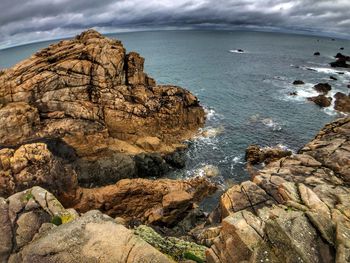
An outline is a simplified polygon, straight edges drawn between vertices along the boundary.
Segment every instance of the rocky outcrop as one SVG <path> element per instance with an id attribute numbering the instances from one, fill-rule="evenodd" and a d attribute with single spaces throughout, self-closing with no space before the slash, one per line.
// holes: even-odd
<path id="1" fill-rule="evenodd" d="M 260 147 L 256 145 L 250 145 L 246 150 L 245 156 L 245 160 L 246 160 L 248 164 L 253 165 L 263 163 L 267 164 L 287 156 L 289 156 L 293 153 L 291 151 L 284 149 L 280 147 Z"/>
<path id="2" fill-rule="evenodd" d="M 327 83 L 321 83 L 317 84 L 313 87 L 316 91 L 325 95 L 331 90 L 331 85 Z"/>
<path id="3" fill-rule="evenodd" d="M 350 66 L 350 65 L 346 63 L 349 61 L 350 61 L 350 57 L 342 54 L 341 53 L 337 53 L 337 55 L 335 57 L 337 60 L 333 62 L 330 63 L 331 68 L 332 67 L 336 67 L 349 68 Z"/>
<path id="4" fill-rule="evenodd" d="M 327 97 L 324 95 L 317 95 L 319 96 L 309 97 L 307 98 L 308 100 L 313 102 L 317 105 L 321 107 L 329 107 L 331 105 L 332 99 L 331 97 Z"/>
<path id="5" fill-rule="evenodd" d="M 3 71 L 0 77 L 0 119 L 5 125 L 0 132 L 0 144 L 8 147 L 43 138 L 60 138 L 75 150 L 79 157 L 94 156 L 104 151 L 121 152 L 135 154 L 142 152 L 174 152 L 184 139 L 190 138 L 205 121 L 204 112 L 196 97 L 186 90 L 179 87 L 167 85 L 156 85 L 155 81 L 143 72 L 144 66 L 144 59 L 134 51 L 127 54 L 120 41 L 104 37 L 94 30 L 88 30 L 72 40 L 63 40 L 42 50 L 11 68 Z"/>
<path id="6" fill-rule="evenodd" d="M 320 56 L 320 52 L 314 52 L 314 56 Z"/>
<path id="7" fill-rule="evenodd" d="M 142 222 L 150 224 L 173 225 L 178 222 L 192 209 L 194 204 L 200 201 L 205 197 L 215 192 L 217 187 L 204 178 L 197 177 L 193 179 L 183 181 L 166 179 L 151 180 L 143 179 L 124 179 L 113 185 L 93 189 L 79 188 L 76 192 L 76 199 L 71 202 L 68 206 L 73 207 L 80 212 L 85 212 L 93 209 L 97 209 L 113 217 L 120 216 L 128 220 L 136 218 Z"/>
<path id="8" fill-rule="evenodd" d="M 93 209 L 98 209 L 112 216 L 121 216 L 129 220 L 135 218 L 143 222 L 170 225 L 185 216 L 188 211 L 192 209 L 194 204 L 200 201 L 206 196 L 211 194 L 216 190 L 216 186 L 208 181 L 205 177 L 199 177 L 184 181 L 165 179 L 158 180 L 136 179 L 125 179 L 108 186 L 97 188 L 84 188 L 78 185 L 77 174 L 70 164 L 66 164 L 59 158 L 54 156 L 48 149 L 47 145 L 43 143 L 35 143 L 22 146 L 16 150 L 7 148 L 0 150 L 0 195 L 6 197 L 24 189 L 34 186 L 45 187 L 56 194 L 65 207 L 73 207 L 80 212 L 86 212 Z"/>
<path id="9" fill-rule="evenodd" d="M 345 94 L 341 92 L 337 92 L 334 97 L 335 97 L 335 104 L 334 108 L 339 111 L 346 113 L 350 113 L 350 97 Z"/>
<path id="10" fill-rule="evenodd" d="M 39 262 L 154 262 L 173 262 L 171 259 L 135 235 L 132 231 L 117 223 L 111 218 L 96 211 L 91 211 L 79 217 L 78 213 L 71 209 L 66 210 L 51 193 L 39 187 L 33 188 L 16 194 L 6 199 L 0 198 L 0 262 Z"/>
<path id="11" fill-rule="evenodd" d="M 283 158 L 271 163 L 255 174 L 252 180 L 234 186 L 221 197 L 220 206 L 222 217 L 221 229 L 219 237 L 215 239 L 213 246 L 207 252 L 207 262 L 214 262 L 346 262 L 350 262 L 350 246 L 348 241 L 350 237 L 350 190 L 349 186 L 350 178 L 350 138 L 350 118 L 344 118 L 333 122 L 325 126 L 316 137 L 296 154 Z"/>

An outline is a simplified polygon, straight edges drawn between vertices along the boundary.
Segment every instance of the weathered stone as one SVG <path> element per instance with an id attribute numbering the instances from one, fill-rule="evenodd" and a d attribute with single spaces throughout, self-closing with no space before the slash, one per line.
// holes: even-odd
<path id="1" fill-rule="evenodd" d="M 326 125 L 318 134 L 316 138 L 302 148 L 298 154 L 282 158 L 267 165 L 259 171 L 255 171 L 253 177 L 254 187 L 249 191 L 243 191 L 244 186 L 253 184 L 245 182 L 230 188 L 221 198 L 221 212 L 223 216 L 222 227 L 220 233 L 207 253 L 207 262 L 307 262 L 348 262 L 350 258 L 350 246 L 348 235 L 350 227 L 350 215 L 349 162 L 350 158 L 349 151 L 350 118 L 343 118 Z M 260 197 L 264 196 L 271 200 L 258 202 L 258 205 L 253 205 L 254 196 Z"/>
<path id="2" fill-rule="evenodd" d="M 48 231 L 44 236 L 32 242 L 26 246 L 18 253 L 18 257 L 23 262 L 113 262 L 173 262 L 168 257 L 162 254 L 150 245 L 133 235 L 133 232 L 127 229 L 122 225 L 114 223 L 112 219 L 96 211 L 91 211 L 68 224 L 61 225 Z"/>
<path id="3" fill-rule="evenodd" d="M 329 107 L 331 105 L 332 99 L 331 97 L 327 97 L 324 95 L 317 95 L 319 96 L 311 97 L 307 98 L 308 100 L 313 102 L 317 105 L 321 107 Z"/>

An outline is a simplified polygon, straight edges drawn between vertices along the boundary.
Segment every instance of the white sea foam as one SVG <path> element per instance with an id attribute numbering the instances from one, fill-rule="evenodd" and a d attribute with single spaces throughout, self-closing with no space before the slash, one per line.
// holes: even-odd
<path id="1" fill-rule="evenodd" d="M 210 109 L 206 108 L 204 109 L 206 116 L 207 120 L 211 120 L 215 117 L 216 113 L 214 109 Z"/>
<path id="2" fill-rule="evenodd" d="M 343 73 L 343 75 L 345 75 L 350 76 L 350 71 L 345 70 L 337 68 L 335 70 L 335 68 L 317 67 L 301 67 L 302 69 L 315 71 L 316 72 L 326 74 L 336 74 Z"/>
<path id="3" fill-rule="evenodd" d="M 270 147 L 268 146 L 263 148 L 267 149 L 278 148 L 285 151 L 292 151 L 290 152 L 295 153 L 295 151 L 290 148 L 289 147 L 285 145 L 280 143 L 281 144 L 278 144 L 272 147 Z"/>
<path id="4" fill-rule="evenodd" d="M 235 50 L 229 50 L 230 53 L 236 53 L 240 54 L 247 53 L 246 51 L 240 51 L 237 49 Z"/>
<path id="5" fill-rule="evenodd" d="M 280 131 L 282 129 L 281 125 L 277 122 L 270 118 L 265 118 L 261 120 L 261 123 L 270 128 L 272 128 L 273 131 Z"/>

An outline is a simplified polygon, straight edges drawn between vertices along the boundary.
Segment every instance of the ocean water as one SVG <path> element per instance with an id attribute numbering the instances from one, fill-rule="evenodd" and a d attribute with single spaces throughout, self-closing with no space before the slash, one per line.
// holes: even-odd
<path id="1" fill-rule="evenodd" d="M 218 166 L 219 174 L 214 179 L 224 188 L 249 178 L 245 169 L 244 154 L 248 145 L 274 146 L 278 145 L 296 151 L 316 135 L 319 129 L 328 122 L 343 115 L 330 108 L 322 109 L 312 103 L 306 101 L 306 97 L 318 94 L 312 90 L 313 85 L 323 81 L 332 84 L 331 96 L 338 91 L 349 93 L 347 86 L 350 82 L 350 72 L 343 69 L 332 69 L 327 65 L 338 51 L 350 55 L 350 41 L 337 39 L 333 41 L 329 38 L 278 33 L 213 31 L 158 31 L 115 34 L 109 36 L 120 39 L 128 51 L 138 51 L 145 59 L 145 71 L 161 84 L 175 84 L 188 89 L 197 95 L 207 112 L 207 123 L 204 131 L 209 137 L 200 136 L 191 143 L 187 153 L 187 164 L 185 169 L 170 173 L 168 177 L 186 178 L 203 173 L 203 167 L 207 165 Z M 29 56 L 39 49 L 55 41 L 50 41 L 0 50 L 0 68 L 8 67 Z M 294 86 L 290 83 L 297 79 L 303 80 L 306 84 L 302 86 Z M 287 94 L 295 90 L 300 95 L 292 97 Z M 330 80 L 329 76 L 336 76 L 337 81 Z M 320 52 L 322 56 L 313 56 L 316 51 Z M 207 208 L 216 203 L 208 201 Z M 237 49 L 244 49 L 243 53 L 237 52 Z M 340 46 L 345 49 L 340 51 Z"/>

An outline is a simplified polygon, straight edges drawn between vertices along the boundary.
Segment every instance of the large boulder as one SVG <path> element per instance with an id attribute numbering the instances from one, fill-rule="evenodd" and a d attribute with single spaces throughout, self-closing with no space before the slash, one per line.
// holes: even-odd
<path id="1" fill-rule="evenodd" d="M 313 140 L 302 148 L 298 154 L 282 158 L 269 164 L 254 174 L 252 180 L 235 185 L 222 195 L 220 202 L 220 207 L 222 218 L 220 234 L 214 241 L 212 246 L 207 252 L 207 262 L 299 262 L 350 262 L 350 245 L 347 241 L 350 236 L 350 190 L 349 186 L 350 174 L 350 157 L 349 150 L 350 118 L 343 118 L 326 125 Z"/>
<path id="2" fill-rule="evenodd" d="M 93 30 L 89 30 L 70 40 L 63 40 L 40 51 L 11 68 L 4 70 L 0 76 L 0 119 L 6 127 L 0 131 L 0 143 L 8 147 L 32 140 L 44 138 L 60 138 L 74 149 L 79 157 L 95 155 L 106 150 L 121 151 L 132 153 L 146 151 L 173 152 L 183 140 L 190 138 L 205 121 L 204 111 L 196 97 L 186 90 L 179 87 L 167 85 L 156 85 L 155 81 L 143 72 L 145 59 L 135 52 L 126 53 L 125 49 L 120 41 L 107 38 Z M 153 138 L 151 143 L 146 143 L 149 138 Z M 126 144 L 130 147 L 121 147 Z"/>
<path id="3" fill-rule="evenodd" d="M 180 180 L 160 179 L 156 180 L 140 179 L 123 179 L 113 185 L 92 189 L 82 188 L 77 189 L 76 196 L 76 200 L 72 199 L 70 205 L 80 212 L 85 212 L 93 209 L 97 209 L 113 217 L 120 216 L 128 220 L 137 219 L 144 223 L 164 225 L 172 226 L 185 217 L 187 213 L 193 209 L 195 204 L 201 201 L 205 197 L 215 192 L 217 188 L 214 184 L 210 183 L 206 178 L 197 177 L 189 180 Z"/>
<path id="4" fill-rule="evenodd" d="M 71 209 L 65 209 L 52 194 L 39 187 L 33 188 L 16 194 L 6 199 L 0 198 L 0 237 L 0 262 L 9 262 L 13 263 L 26 262 L 73 262 L 173 262 L 169 257 L 163 254 L 137 236 L 132 231 L 117 223 L 111 218 L 95 210 L 87 213 L 79 217 L 78 213 Z"/>

